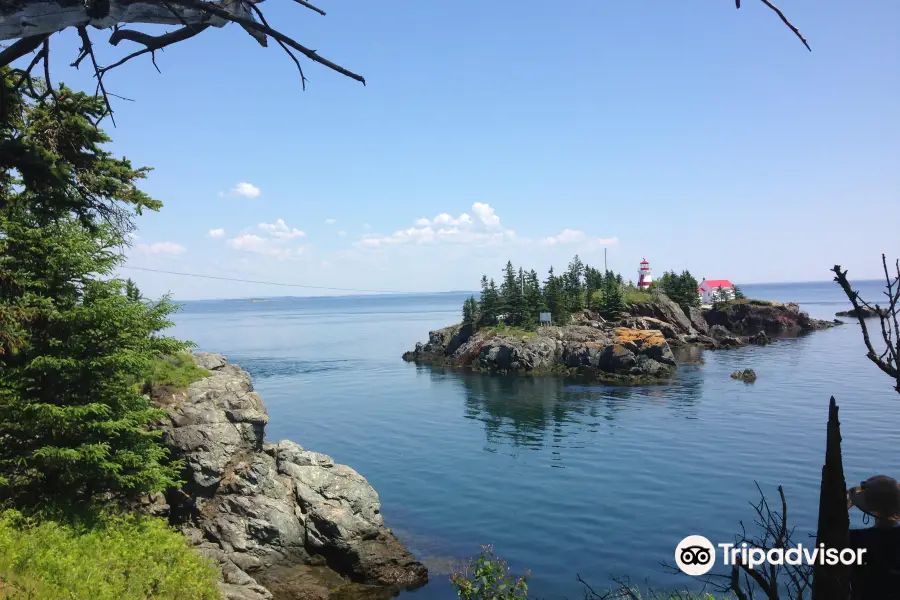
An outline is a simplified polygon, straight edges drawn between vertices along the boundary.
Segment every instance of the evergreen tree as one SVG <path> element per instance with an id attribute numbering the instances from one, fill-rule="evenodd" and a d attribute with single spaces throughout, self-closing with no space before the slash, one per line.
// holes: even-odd
<path id="1" fill-rule="evenodd" d="M 599 310 L 600 314 L 607 319 L 618 319 L 622 313 L 626 310 L 622 289 L 614 276 L 606 278 Z"/>
<path id="2" fill-rule="evenodd" d="M 734 295 L 735 299 L 746 299 L 746 297 L 743 292 L 741 288 L 737 285 L 734 285 Z"/>
<path id="3" fill-rule="evenodd" d="M 478 315 L 479 310 L 478 303 L 475 298 L 472 296 L 465 300 L 463 306 L 463 324 L 474 324 L 478 322 L 479 314 Z"/>
<path id="4" fill-rule="evenodd" d="M 525 277 L 524 288 L 525 326 L 536 326 L 539 322 L 540 313 L 544 311 L 544 306 L 543 297 L 541 291 L 541 284 L 537 274 L 533 269 Z"/>
<path id="5" fill-rule="evenodd" d="M 162 205 L 136 188 L 147 169 L 134 169 L 127 160 L 114 158 L 103 146 L 110 138 L 93 124 L 104 111 L 103 100 L 60 86 L 59 100 L 48 107 L 25 98 L 22 89 L 14 91 L 8 71 L 0 71 L 0 93 L 6 103 L 0 128 L 0 218 L 0 388 L 0 502 L 83 508 L 102 498 L 123 499 L 176 485 L 179 464 L 168 461 L 167 452 L 149 425 L 166 413 L 152 408 L 135 386 L 159 355 L 179 352 L 189 345 L 160 335 L 175 307 L 166 296 L 158 302 L 135 302 L 136 288 L 110 276 L 123 259 L 118 250 L 126 244 L 126 234 L 133 229 L 133 214 L 143 208 L 157 209 Z"/>
<path id="6" fill-rule="evenodd" d="M 131 301 L 135 302 L 139 302 L 143 300 L 141 293 L 134 281 L 129 278 L 124 283 L 125 286 L 124 291 L 126 297 Z"/>
<path id="7" fill-rule="evenodd" d="M 563 284 L 568 306 L 573 311 L 584 309 L 584 287 L 582 281 L 584 273 L 584 266 L 578 255 L 575 255 L 568 265 L 568 269 L 563 277 L 564 281 Z"/>
<path id="8" fill-rule="evenodd" d="M 479 307 L 479 316 L 478 323 L 482 325 L 496 325 L 501 303 L 501 299 L 495 283 L 493 279 L 488 280 L 485 275 L 482 279 L 482 286 L 481 301 Z"/>
<path id="9" fill-rule="evenodd" d="M 554 324 L 561 325 L 567 324 L 571 318 L 571 314 L 563 285 L 562 278 L 554 275 L 552 266 L 549 271 L 548 278 L 545 282 L 544 289 L 544 303 L 548 310 L 551 314 Z"/>
<path id="10" fill-rule="evenodd" d="M 505 269 L 503 282 L 501 284 L 500 291 L 502 310 L 506 317 L 505 322 L 509 325 L 517 326 L 521 325 L 524 319 L 524 311 L 523 292 L 520 278 L 511 262 L 509 260 Z"/>

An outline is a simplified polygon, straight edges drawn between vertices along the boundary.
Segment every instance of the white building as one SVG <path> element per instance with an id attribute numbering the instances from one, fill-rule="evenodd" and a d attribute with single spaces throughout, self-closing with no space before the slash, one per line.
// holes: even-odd
<path id="1" fill-rule="evenodd" d="M 728 280 L 709 280 L 705 279 L 698 285 L 698 292 L 700 296 L 701 304 L 708 305 L 712 304 L 717 301 L 726 300 L 733 300 L 735 297 L 734 285 Z"/>

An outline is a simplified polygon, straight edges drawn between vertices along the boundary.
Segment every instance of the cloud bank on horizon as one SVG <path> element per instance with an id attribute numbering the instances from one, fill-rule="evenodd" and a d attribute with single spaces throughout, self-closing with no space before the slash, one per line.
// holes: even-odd
<path id="1" fill-rule="evenodd" d="M 138 245 L 129 255 L 129 265 L 265 281 L 398 291 L 440 291 L 442 286 L 448 289 L 470 289 L 476 287 L 485 263 L 501 265 L 510 259 L 527 267 L 543 268 L 549 259 L 560 269 L 574 254 L 618 245 L 618 238 L 593 236 L 582 230 L 569 228 L 535 237 L 522 236 L 506 225 L 493 206 L 475 201 L 467 211 L 456 214 L 442 212 L 430 218 L 411 219 L 408 227 L 395 228 L 392 233 L 378 233 L 367 223 L 358 224 L 356 233 L 331 228 L 339 219 L 332 216 L 322 220 L 318 230 L 310 232 L 288 223 L 284 218 L 230 229 L 237 232 L 229 235 L 227 229 L 208 222 L 196 241 L 206 240 L 205 244 L 188 254 L 185 245 L 189 240 L 170 240 Z M 197 291 L 179 293 L 179 297 L 228 297 L 228 286 L 167 279 L 168 284 Z M 445 274 L 444 285 L 432 283 L 417 275 L 436 271 Z M 258 196 L 256 186 L 239 184 L 231 191 L 253 189 Z M 261 288 L 253 293 L 264 293 L 269 289 Z"/>

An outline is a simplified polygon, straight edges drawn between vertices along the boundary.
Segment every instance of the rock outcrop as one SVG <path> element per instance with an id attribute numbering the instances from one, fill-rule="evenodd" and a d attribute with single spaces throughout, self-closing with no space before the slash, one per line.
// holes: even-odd
<path id="1" fill-rule="evenodd" d="M 732 379 L 740 380 L 746 383 L 751 383 L 756 382 L 757 376 L 754 370 L 750 368 L 747 368 L 742 370 L 736 371 L 731 374 Z"/>
<path id="2" fill-rule="evenodd" d="M 421 364 L 442 365 L 469 369 L 482 372 L 504 374 L 562 374 L 579 375 L 602 381 L 621 383 L 643 383 L 668 379 L 674 371 L 675 360 L 663 333 L 655 329 L 636 329 L 612 326 L 604 322 L 596 321 L 596 326 L 574 325 L 562 327 L 541 327 L 536 332 L 523 335 L 488 329 L 483 329 L 476 332 L 464 331 L 467 326 L 455 326 L 431 332 L 427 344 L 417 344 L 415 350 L 403 354 L 404 360 Z"/>
<path id="3" fill-rule="evenodd" d="M 588 309 L 573 315 L 572 325 L 544 327 L 526 334 L 495 328 L 476 329 L 473 325 L 456 325 L 429 332 L 428 341 L 403 354 L 403 360 L 420 364 L 447 366 L 500 374 L 576 374 L 611 383 L 643 383 L 667 380 L 674 372 L 675 362 L 671 347 L 682 347 L 685 352 L 700 348 L 735 348 L 747 344 L 766 345 L 772 341 L 771 337 L 797 335 L 834 326 L 841 321 L 822 321 L 811 318 L 796 305 L 752 300 L 720 304 L 711 309 L 689 308 L 688 313 L 664 294 L 655 293 L 651 300 L 631 304 L 628 313 L 615 320 L 606 320 Z"/>
<path id="4" fill-rule="evenodd" d="M 871 308 L 862 306 L 859 310 L 853 309 L 845 311 L 836 312 L 834 316 L 843 317 L 849 317 L 856 318 L 860 316 L 863 318 L 874 318 L 883 316 L 887 312 L 883 309 L 879 308 Z"/>
<path id="5" fill-rule="evenodd" d="M 748 336 L 763 332 L 768 336 L 793 336 L 835 326 L 834 321 L 824 321 L 810 318 L 806 312 L 801 312 L 798 305 L 793 303 L 785 304 L 752 300 L 750 301 L 736 301 L 704 310 L 703 316 L 709 327 L 718 326 L 724 327 L 730 333 L 742 336 Z"/>
<path id="6" fill-rule="evenodd" d="M 264 443 L 264 435 L 268 417 L 260 397 L 253 390 L 249 374 L 219 355 L 199 353 L 194 356 L 197 363 L 211 372 L 211 376 L 190 385 L 185 392 L 167 396 L 153 395 L 156 404 L 168 411 L 168 421 L 161 424 L 164 442 L 185 464 L 185 486 L 167 495 L 167 510 L 156 505 L 155 513 L 165 513 L 203 553 L 216 561 L 223 570 L 222 595 L 229 600 L 263 600 L 285 598 L 325 599 L 337 585 L 362 585 L 383 588 L 389 598 L 395 589 L 419 587 L 427 582 L 427 571 L 384 525 L 378 494 L 363 477 L 349 467 L 335 463 L 329 456 L 306 450 L 294 442 Z M 287 580 L 297 582 L 293 587 L 284 584 Z"/>

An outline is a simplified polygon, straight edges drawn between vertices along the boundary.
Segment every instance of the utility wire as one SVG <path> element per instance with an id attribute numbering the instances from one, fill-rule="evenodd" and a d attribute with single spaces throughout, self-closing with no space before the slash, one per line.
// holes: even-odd
<path id="1" fill-rule="evenodd" d="M 393 293 L 398 294 L 409 293 L 396 290 L 379 290 L 365 289 L 343 288 L 278 282 L 260 281 L 207 275 L 170 271 L 141 267 L 127 266 L 123 265 L 116 268 L 137 270 L 167 274 L 236 282 L 249 283 L 289 287 L 337 291 L 359 292 L 368 293 Z"/>

